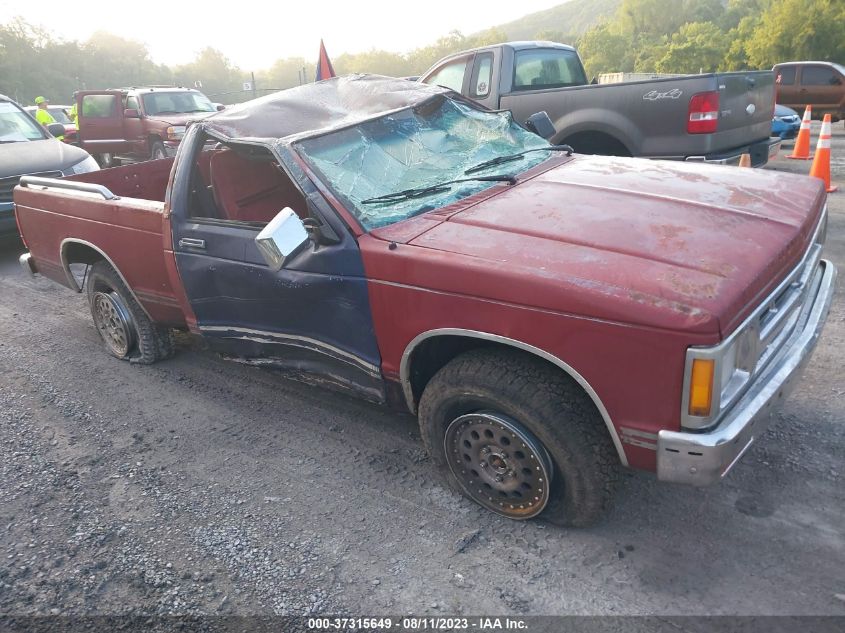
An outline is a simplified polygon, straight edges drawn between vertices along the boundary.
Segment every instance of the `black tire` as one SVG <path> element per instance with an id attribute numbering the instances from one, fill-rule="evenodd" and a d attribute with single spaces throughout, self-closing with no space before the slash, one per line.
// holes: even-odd
<path id="1" fill-rule="evenodd" d="M 164 145 L 162 141 L 157 139 L 151 141 L 150 148 L 151 148 L 150 157 L 151 160 L 157 160 L 161 159 L 166 158 L 166 153 Z"/>
<path id="2" fill-rule="evenodd" d="M 451 487 L 489 509 L 494 509 L 468 492 L 449 466 L 446 446 L 447 427 L 464 414 L 492 411 L 517 422 L 542 444 L 552 461 L 553 475 L 547 503 L 540 516 L 558 525 L 585 527 L 593 524 L 601 518 L 612 503 L 621 468 L 615 447 L 600 415 L 592 401 L 578 384 L 562 371 L 518 350 L 474 350 L 458 356 L 441 369 L 426 386 L 419 405 L 421 435 L 427 450 Z M 493 510 L 512 518 L 531 518 L 510 515 L 507 511 Z"/>
<path id="3" fill-rule="evenodd" d="M 102 169 L 106 169 L 111 168 L 116 166 L 116 161 L 112 153 L 103 153 L 101 154 L 96 154 L 95 159 L 98 163 Z"/>
<path id="4" fill-rule="evenodd" d="M 116 272 L 106 261 L 100 261 L 91 266 L 86 284 L 87 294 L 95 326 L 110 353 L 119 358 L 142 364 L 148 364 L 168 358 L 174 354 L 174 346 L 170 330 L 155 325 L 145 313 Z"/>

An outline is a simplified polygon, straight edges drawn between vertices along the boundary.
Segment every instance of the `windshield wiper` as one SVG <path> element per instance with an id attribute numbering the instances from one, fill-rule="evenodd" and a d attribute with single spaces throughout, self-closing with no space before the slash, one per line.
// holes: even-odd
<path id="1" fill-rule="evenodd" d="M 383 202 L 391 202 L 421 197 L 450 190 L 452 184 L 477 181 L 490 182 L 507 182 L 512 185 L 516 183 L 516 177 L 508 175 L 494 175 L 492 176 L 485 176 L 451 180 L 431 186 L 408 189 L 372 198 L 363 200 L 361 204 L 371 204 Z"/>
<path id="2" fill-rule="evenodd" d="M 509 155 L 497 157 L 483 162 L 465 170 L 464 174 L 469 174 L 477 172 L 489 167 L 521 159 L 527 153 L 539 151 L 565 151 L 569 157 L 574 151 L 572 147 L 568 145 L 551 145 L 546 147 L 530 149 L 524 151 Z"/>

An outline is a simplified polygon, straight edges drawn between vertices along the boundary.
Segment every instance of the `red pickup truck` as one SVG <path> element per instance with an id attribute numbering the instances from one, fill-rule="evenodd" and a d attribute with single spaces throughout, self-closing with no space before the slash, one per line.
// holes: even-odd
<path id="1" fill-rule="evenodd" d="M 650 470 L 662 480 L 703 486 L 721 479 L 768 426 L 768 410 L 781 399 L 814 347 L 828 312 L 836 271 L 821 255 L 826 229 L 826 199 L 821 180 L 725 167 L 574 155 L 517 126 L 508 112 L 491 112 L 446 89 L 369 75 L 328 80 L 259 99 L 190 125 L 176 157 L 60 179 L 25 177 L 15 192 L 18 222 L 28 250 L 21 265 L 88 296 L 94 322 L 112 355 L 146 364 L 172 355 L 171 328 L 187 328 L 224 353 L 258 364 L 285 368 L 328 385 L 417 413 L 425 446 L 451 486 L 484 507 L 515 520 L 543 516 L 577 527 L 595 522 L 610 503 L 621 466 Z"/>
<path id="2" fill-rule="evenodd" d="M 109 167 L 121 160 L 138 161 L 163 158 L 174 155 L 189 121 L 200 119 L 225 107 L 211 102 L 203 93 L 193 89 L 170 86 L 151 86 L 77 92 L 74 96 L 78 115 L 78 136 L 76 143 L 94 156 L 102 166 Z"/>

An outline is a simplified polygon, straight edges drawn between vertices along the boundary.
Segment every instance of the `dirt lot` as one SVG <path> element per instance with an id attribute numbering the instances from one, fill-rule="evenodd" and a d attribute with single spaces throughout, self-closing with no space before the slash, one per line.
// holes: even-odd
<path id="1" fill-rule="evenodd" d="M 103 351 L 83 297 L 42 279 L 27 279 L 16 264 L 20 245 L 3 248 L 0 261 L 0 614 L 69 613 L 234 614 L 384 613 L 471 614 L 845 614 L 845 386 L 842 353 L 845 348 L 845 193 L 832 194 L 827 256 L 840 268 L 839 287 L 822 340 L 797 392 L 778 413 L 775 425 L 720 486 L 703 490 L 660 484 L 647 474 L 629 473 L 620 492 L 618 505 L 603 525 L 591 530 L 563 530 L 540 522 L 516 523 L 494 516 L 441 488 L 422 449 L 415 421 L 254 368 L 228 363 L 185 336 L 176 359 L 146 368 L 114 360 Z M 845 131 L 839 122 L 834 143 L 835 179 L 845 187 Z M 780 158 L 771 168 L 805 172 L 810 165 Z"/>

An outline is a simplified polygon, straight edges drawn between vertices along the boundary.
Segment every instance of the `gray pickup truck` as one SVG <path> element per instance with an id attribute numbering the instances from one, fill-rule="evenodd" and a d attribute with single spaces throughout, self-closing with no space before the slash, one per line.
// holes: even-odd
<path id="1" fill-rule="evenodd" d="M 737 163 L 744 152 L 750 154 L 753 166 L 762 166 L 778 153 L 781 140 L 769 137 L 774 104 L 774 74 L 770 71 L 712 73 L 615 84 L 589 85 L 582 63 L 575 49 L 563 44 L 530 41 L 506 43 L 465 51 L 440 60 L 419 79 L 423 82 L 445 86 L 494 110 L 511 110 L 518 121 L 523 121 L 536 112 L 547 111 L 557 132 L 550 140 L 554 143 L 571 145 L 579 152 L 586 153 L 722 163 Z"/>

